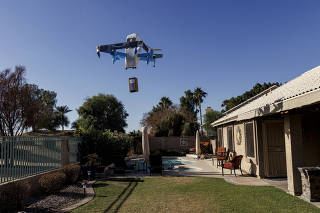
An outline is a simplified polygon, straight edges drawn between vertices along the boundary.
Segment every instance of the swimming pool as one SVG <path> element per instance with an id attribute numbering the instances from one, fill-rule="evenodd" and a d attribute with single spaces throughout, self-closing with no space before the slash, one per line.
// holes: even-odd
<path id="1" fill-rule="evenodd" d="M 166 170 L 171 170 L 188 171 L 186 172 L 195 171 L 199 171 L 202 169 L 192 166 L 190 166 L 194 163 L 191 161 L 187 160 L 177 157 L 163 157 L 162 159 L 163 169 Z"/>

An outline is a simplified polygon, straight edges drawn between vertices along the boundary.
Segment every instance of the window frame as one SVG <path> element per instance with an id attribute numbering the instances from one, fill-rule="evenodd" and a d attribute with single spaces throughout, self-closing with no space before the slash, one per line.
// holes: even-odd
<path id="1" fill-rule="evenodd" d="M 227 129 L 227 140 L 228 148 L 230 152 L 235 152 L 234 136 L 234 132 L 233 131 L 234 129 L 232 125 L 230 126 L 228 126 Z M 231 130 L 231 146 L 230 148 L 229 134 L 230 128 Z"/>
<path id="2" fill-rule="evenodd" d="M 217 148 L 219 147 L 223 147 L 223 127 L 219 127 L 217 130 L 217 135 L 218 133 L 217 137 L 218 141 Z M 218 132 L 221 131 L 220 133 Z"/>
<path id="3" fill-rule="evenodd" d="M 254 122 L 252 121 L 248 122 L 247 121 L 244 125 L 244 130 L 245 136 L 244 134 L 245 141 L 245 145 L 246 157 L 253 158 L 257 157 L 256 156 L 255 149 L 255 135 L 254 130 L 255 130 L 254 126 Z M 249 147 L 248 143 L 247 130 L 247 125 L 251 125 L 250 124 L 252 125 L 252 153 L 247 153 L 249 152 L 248 145 Z"/>

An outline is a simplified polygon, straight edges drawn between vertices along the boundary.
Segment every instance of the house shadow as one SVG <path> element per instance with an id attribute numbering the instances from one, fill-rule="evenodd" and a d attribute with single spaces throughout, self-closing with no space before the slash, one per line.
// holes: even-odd
<path id="1" fill-rule="evenodd" d="M 278 112 L 282 111 L 283 107 L 283 103 L 281 99 L 277 100 L 275 100 L 274 103 L 265 105 L 265 106 L 258 108 L 258 112 L 257 110 L 258 115 L 272 114 Z"/>

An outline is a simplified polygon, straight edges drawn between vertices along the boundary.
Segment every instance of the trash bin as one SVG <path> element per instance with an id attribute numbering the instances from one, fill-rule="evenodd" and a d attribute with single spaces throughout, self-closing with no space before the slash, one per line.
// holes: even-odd
<path id="1" fill-rule="evenodd" d="M 301 172 L 302 187 L 302 197 L 312 202 L 316 202 L 320 201 L 320 166 L 316 167 L 301 167 L 297 169 Z"/>

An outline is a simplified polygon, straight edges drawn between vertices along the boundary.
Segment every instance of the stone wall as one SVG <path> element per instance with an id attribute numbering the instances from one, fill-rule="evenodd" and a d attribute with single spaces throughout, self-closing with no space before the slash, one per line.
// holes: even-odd
<path id="1" fill-rule="evenodd" d="M 302 188 L 302 197 L 312 202 L 319 202 L 320 200 L 320 168 L 318 167 L 319 168 L 312 171 L 305 171 L 305 169 L 303 168 L 299 168 L 300 174 L 301 172 Z"/>
<path id="2" fill-rule="evenodd" d="M 185 152 L 190 149 L 188 148 L 195 147 L 195 137 L 151 137 L 149 138 L 150 148 L 150 152 L 154 152 L 158 150 L 172 151 L 177 152 Z"/>

